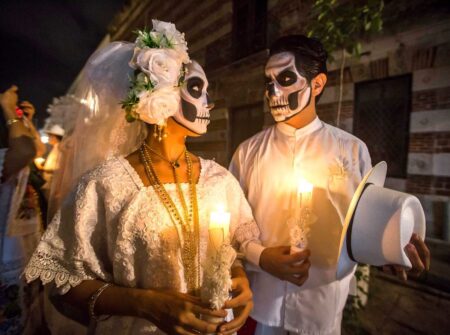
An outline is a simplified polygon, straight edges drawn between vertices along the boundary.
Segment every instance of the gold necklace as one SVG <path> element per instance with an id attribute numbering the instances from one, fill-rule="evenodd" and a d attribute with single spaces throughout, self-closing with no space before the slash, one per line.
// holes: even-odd
<path id="1" fill-rule="evenodd" d="M 186 157 L 186 146 L 178 158 L 173 162 L 169 160 L 163 156 L 158 153 L 144 142 L 144 152 L 150 159 L 148 160 L 152 163 L 151 166 L 153 166 L 153 160 L 152 162 L 151 157 L 147 150 L 148 149 L 167 162 L 171 165 L 178 196 L 183 207 L 184 221 L 187 226 L 192 220 L 192 214 L 193 216 L 192 206 L 188 207 L 179 182 L 178 177 L 176 170 L 180 165 L 179 165 L 178 161 L 184 153 Z M 190 166 L 188 165 L 188 180 L 190 180 L 189 174 L 192 169 L 192 165 Z M 188 163 L 188 157 L 185 161 Z"/>
<path id="2" fill-rule="evenodd" d="M 170 196 L 165 189 L 155 171 L 151 157 L 146 147 L 141 145 L 140 152 L 141 158 L 147 174 L 152 185 L 166 209 L 172 222 L 176 229 L 178 235 L 180 246 L 182 262 L 184 267 L 184 274 L 188 292 L 196 294 L 200 285 L 200 243 L 199 228 L 198 207 L 196 190 L 196 186 L 192 176 L 192 162 L 187 151 L 185 150 L 185 157 L 187 162 L 190 200 L 190 206 L 188 210 L 177 176 L 175 181 L 180 199 L 183 205 L 184 217 L 184 221 Z M 175 167 L 173 167 L 174 174 L 176 177 Z"/>
<path id="3" fill-rule="evenodd" d="M 144 146 L 156 155 L 167 162 L 171 165 L 173 169 L 181 167 L 180 166 L 179 161 L 181 157 L 185 154 L 186 148 L 186 146 L 184 149 L 177 158 L 173 161 L 171 161 L 155 150 L 146 143 L 144 141 Z"/>

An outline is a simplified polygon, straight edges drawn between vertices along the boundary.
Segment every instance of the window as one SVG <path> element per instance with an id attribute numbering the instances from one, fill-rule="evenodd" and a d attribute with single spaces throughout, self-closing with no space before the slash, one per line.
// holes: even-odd
<path id="1" fill-rule="evenodd" d="M 266 32 L 267 10 L 267 0 L 233 0 L 233 58 L 236 60 L 245 57 L 263 49 L 266 47 Z"/>
<path id="2" fill-rule="evenodd" d="M 411 108 L 411 75 L 401 76 L 359 83 L 355 84 L 355 102 L 354 125 L 354 134 L 366 143 L 370 152 L 373 164 L 377 163 L 382 160 L 386 161 L 388 165 L 388 177 L 406 178 L 410 112 Z"/>

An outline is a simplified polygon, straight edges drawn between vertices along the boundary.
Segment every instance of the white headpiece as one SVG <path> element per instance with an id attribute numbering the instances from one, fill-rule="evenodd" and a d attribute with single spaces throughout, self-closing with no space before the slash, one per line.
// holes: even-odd
<path id="1" fill-rule="evenodd" d="M 147 123 L 161 125 L 165 124 L 167 118 L 176 114 L 180 108 L 180 88 L 184 81 L 184 65 L 191 63 L 187 51 L 187 44 L 182 33 L 177 31 L 174 24 L 160 21 L 153 20 L 153 31 L 138 31 L 138 37 L 135 43 L 134 53 L 129 65 L 136 70 L 134 75 L 131 79 L 131 86 L 127 98 L 121 103 L 127 114 L 127 118 L 130 122 L 137 118 Z"/>
<path id="2" fill-rule="evenodd" d="M 98 50 L 91 56 L 80 75 L 80 79 L 73 94 L 85 106 L 79 110 L 72 135 L 64 139 L 61 147 L 62 153 L 62 163 L 53 183 L 55 207 L 58 207 L 61 201 L 76 184 L 81 175 L 112 156 L 121 155 L 127 156 L 141 145 L 147 134 L 146 125 L 142 122 L 131 122 L 138 117 L 148 123 L 163 124 L 167 118 L 176 114 L 180 108 L 180 86 L 184 78 L 184 65 L 190 62 L 184 35 L 177 31 L 174 24 L 153 20 L 153 31 L 139 31 L 136 43 L 122 42 L 113 42 Z"/>

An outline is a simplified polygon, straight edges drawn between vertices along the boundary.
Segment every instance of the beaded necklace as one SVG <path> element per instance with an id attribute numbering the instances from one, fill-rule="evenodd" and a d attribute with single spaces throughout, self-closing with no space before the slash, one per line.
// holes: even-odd
<path id="1" fill-rule="evenodd" d="M 151 156 L 147 148 L 156 154 L 157 153 L 145 144 L 140 147 L 140 157 L 152 186 L 166 209 L 173 224 L 177 231 L 180 245 L 182 262 L 184 267 L 184 274 L 188 292 L 196 294 L 200 285 L 200 245 L 199 228 L 198 205 L 197 200 L 196 185 L 193 179 L 192 166 L 192 162 L 188 152 L 185 148 L 184 153 L 187 165 L 187 170 L 189 186 L 189 193 L 190 201 L 188 207 L 179 182 L 176 170 L 179 167 L 178 160 L 181 156 L 174 162 L 164 159 L 170 163 L 173 173 L 178 195 L 183 208 L 183 218 L 180 214 L 172 199 L 164 187 L 156 173 Z"/>

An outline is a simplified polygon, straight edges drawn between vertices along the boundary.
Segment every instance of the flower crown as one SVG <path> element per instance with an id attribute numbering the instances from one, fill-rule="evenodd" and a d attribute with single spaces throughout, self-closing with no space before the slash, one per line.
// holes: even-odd
<path id="1" fill-rule="evenodd" d="M 129 65 L 136 70 L 130 81 L 130 87 L 126 99 L 121 102 L 122 106 L 126 113 L 126 118 L 129 123 L 141 118 L 150 123 L 162 125 L 166 122 L 167 118 L 174 115 L 179 108 L 180 100 L 180 88 L 184 81 L 185 72 L 184 65 L 189 63 L 190 59 L 187 50 L 187 44 L 184 38 L 184 33 L 179 33 L 174 24 L 156 20 L 152 20 L 153 27 L 152 31 L 138 30 L 135 44 L 134 53 Z"/>

